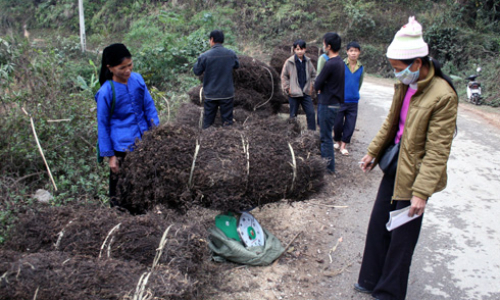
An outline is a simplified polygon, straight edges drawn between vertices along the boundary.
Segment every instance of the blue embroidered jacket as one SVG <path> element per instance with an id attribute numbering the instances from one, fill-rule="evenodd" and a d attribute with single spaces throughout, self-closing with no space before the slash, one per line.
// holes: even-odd
<path id="1" fill-rule="evenodd" d="M 97 104 L 98 138 L 100 151 L 100 155 L 104 157 L 115 156 L 114 151 L 126 152 L 127 150 L 132 151 L 132 147 L 138 137 L 140 140 L 143 134 L 154 125 L 159 125 L 159 118 L 152 98 L 141 75 L 137 73 L 132 73 L 127 84 L 124 84 L 113 81 L 115 89 L 116 100 L 114 110 L 111 115 L 111 108 L 113 95 L 111 84 L 107 81 L 103 84 L 95 96 Z"/>

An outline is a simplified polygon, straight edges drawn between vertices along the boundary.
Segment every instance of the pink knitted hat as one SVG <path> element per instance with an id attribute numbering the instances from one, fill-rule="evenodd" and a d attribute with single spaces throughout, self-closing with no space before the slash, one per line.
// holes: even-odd
<path id="1" fill-rule="evenodd" d="M 396 34 L 391 44 L 389 45 L 386 56 L 391 59 L 396 59 L 401 60 L 427 56 L 429 52 L 427 43 L 423 39 L 422 28 L 421 24 L 416 21 L 414 16 L 410 16 L 408 24 L 404 25 Z"/>

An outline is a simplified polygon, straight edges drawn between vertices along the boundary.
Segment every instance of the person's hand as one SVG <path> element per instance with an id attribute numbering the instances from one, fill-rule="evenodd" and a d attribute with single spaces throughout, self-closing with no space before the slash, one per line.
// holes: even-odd
<path id="1" fill-rule="evenodd" d="M 112 172 L 114 173 L 118 173 L 119 169 L 118 161 L 116 156 L 113 156 L 109 158 L 109 166 Z"/>
<path id="2" fill-rule="evenodd" d="M 368 154 L 364 156 L 359 163 L 360 164 L 360 168 L 364 171 L 362 172 L 370 171 L 373 167 L 373 162 L 374 158 Z"/>
<path id="3" fill-rule="evenodd" d="M 424 212 L 427 201 L 423 199 L 416 196 L 413 196 L 410 201 L 411 201 L 411 206 L 409 211 L 408 214 L 409 217 L 413 217 L 415 214 L 421 216 Z"/>
<path id="4" fill-rule="evenodd" d="M 310 90 L 311 95 L 315 94 L 314 93 L 314 87 L 312 84 Z"/>
<path id="5" fill-rule="evenodd" d="M 288 88 L 288 93 L 290 96 L 291 92 L 291 88 Z"/>

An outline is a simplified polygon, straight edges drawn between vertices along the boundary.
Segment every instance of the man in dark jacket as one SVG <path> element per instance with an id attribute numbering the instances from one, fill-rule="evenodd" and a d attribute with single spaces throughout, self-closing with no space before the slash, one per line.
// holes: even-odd
<path id="1" fill-rule="evenodd" d="M 315 82 L 314 87 L 318 93 L 318 118 L 320 129 L 321 151 L 321 156 L 329 161 L 327 168 L 328 173 L 335 174 L 335 163 L 333 147 L 333 140 L 332 135 L 336 116 L 342 103 L 344 103 L 345 65 L 339 55 L 339 51 L 341 47 L 341 37 L 336 33 L 331 32 L 324 35 L 323 42 L 323 49 L 329 58 L 321 71 L 317 77 Z"/>
<path id="2" fill-rule="evenodd" d="M 203 81 L 203 92 L 205 96 L 204 111 L 203 128 L 209 128 L 214 122 L 219 105 L 220 107 L 221 115 L 223 126 L 231 125 L 233 122 L 233 104 L 234 92 L 233 75 L 232 70 L 239 68 L 239 62 L 235 52 L 223 47 L 224 35 L 222 31 L 218 30 L 214 30 L 209 35 L 211 49 L 201 54 L 198 59 L 193 68 L 194 74 L 198 76 L 204 74 Z"/>

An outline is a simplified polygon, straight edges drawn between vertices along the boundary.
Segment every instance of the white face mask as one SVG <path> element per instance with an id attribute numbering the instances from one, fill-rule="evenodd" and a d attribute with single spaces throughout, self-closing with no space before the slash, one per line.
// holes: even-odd
<path id="1" fill-rule="evenodd" d="M 413 84 L 417 82 L 420 74 L 420 69 L 414 72 L 413 72 L 409 69 L 412 65 L 413 63 L 407 67 L 407 68 L 400 72 L 398 72 L 394 71 L 395 77 L 403 83 L 403 84 L 408 85 Z"/>

